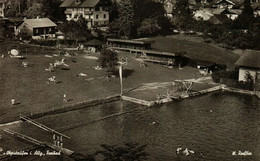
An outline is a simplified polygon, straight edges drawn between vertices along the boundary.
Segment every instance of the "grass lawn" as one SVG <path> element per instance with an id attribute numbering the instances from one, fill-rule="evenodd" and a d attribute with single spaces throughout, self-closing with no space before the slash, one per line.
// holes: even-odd
<path id="1" fill-rule="evenodd" d="M 61 108 L 65 105 L 98 98 L 105 98 L 105 97 L 120 93 L 119 77 L 114 78 L 109 82 L 105 79 L 101 77 L 106 77 L 106 71 L 103 69 L 99 71 L 94 69 L 95 66 L 99 65 L 97 61 L 90 56 L 99 56 L 94 54 L 80 54 L 67 59 L 66 62 L 69 66 L 69 70 L 63 70 L 59 68 L 53 72 L 44 71 L 48 66 L 56 60 L 61 60 L 63 56 L 49 58 L 44 56 L 47 52 L 41 52 L 44 51 L 37 46 L 35 50 L 33 47 L 30 48 L 36 52 L 30 53 L 20 52 L 28 59 L 9 58 L 11 57 L 0 58 L 0 86 L 1 84 L 0 93 L 0 123 L 18 120 L 20 114 L 28 115 L 52 110 Z M 139 87 L 145 83 L 160 82 L 167 82 L 179 79 L 189 79 L 199 75 L 198 69 L 187 67 L 180 69 L 169 69 L 156 64 L 147 63 L 147 67 L 140 67 L 140 63 L 136 61 L 133 55 L 129 53 L 119 53 L 119 57 L 128 57 L 128 65 L 124 67 L 123 76 L 124 74 L 123 82 L 124 90 Z M 57 84 L 53 83 L 47 84 L 48 78 L 55 75 L 58 82 Z M 29 63 L 29 67 L 23 68 L 21 63 L 25 61 Z M 12 106 L 11 103 L 11 99 L 15 99 L 19 104 Z M 87 77 L 78 77 L 77 74 L 82 73 L 87 73 Z M 63 97 L 65 93 L 69 102 L 63 103 Z M 58 52 L 54 50 L 49 50 L 48 54 L 51 55 Z M 90 79 L 94 77 L 94 80 L 88 81 L 85 79 Z M 0 55 L 4 54 L 4 51 L 0 51 Z M 72 55 L 72 50 L 68 52 Z M 21 44 L 19 47 L 24 48 Z"/>

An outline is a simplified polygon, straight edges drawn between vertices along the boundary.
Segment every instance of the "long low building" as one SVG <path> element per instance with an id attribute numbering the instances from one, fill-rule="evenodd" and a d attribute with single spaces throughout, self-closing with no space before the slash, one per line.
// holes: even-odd
<path id="1" fill-rule="evenodd" d="M 108 38 L 107 40 L 107 44 L 112 47 L 128 48 L 131 49 L 151 49 L 151 44 L 155 41 L 145 40 L 134 40 L 120 39 L 116 39 Z"/>
<path id="2" fill-rule="evenodd" d="M 196 59 L 194 57 L 190 57 L 186 52 L 166 52 L 162 50 L 152 49 L 150 45 L 156 41 L 144 39 L 135 39 L 131 40 L 121 39 L 107 39 L 107 44 L 110 49 L 123 51 L 131 53 L 136 55 L 137 58 L 141 58 L 143 61 L 156 63 L 169 66 L 180 67 L 187 66 L 185 65 L 191 66 L 196 68 L 199 66 L 202 68 L 206 69 L 209 71 L 225 70 L 226 69 L 226 65 L 220 64 L 218 64 L 214 62 L 207 62 Z"/>

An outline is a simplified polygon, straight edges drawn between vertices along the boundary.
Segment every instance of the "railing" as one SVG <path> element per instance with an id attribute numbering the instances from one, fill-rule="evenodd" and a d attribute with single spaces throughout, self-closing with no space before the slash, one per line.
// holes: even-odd
<path id="1" fill-rule="evenodd" d="M 84 11 L 84 14 L 93 14 L 93 11 Z"/>

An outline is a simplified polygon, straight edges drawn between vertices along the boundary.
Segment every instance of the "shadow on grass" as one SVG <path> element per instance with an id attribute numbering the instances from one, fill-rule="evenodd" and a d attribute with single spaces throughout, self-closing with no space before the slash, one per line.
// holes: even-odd
<path id="1" fill-rule="evenodd" d="M 67 68 L 61 68 L 61 70 L 69 71 L 71 69 Z"/>
<path id="2" fill-rule="evenodd" d="M 18 59 L 23 60 L 28 59 L 25 57 L 23 57 Z"/>
<path id="3" fill-rule="evenodd" d="M 123 69 L 123 73 L 122 71 L 123 75 L 123 78 L 126 78 L 132 75 L 135 71 L 134 69 Z M 117 72 L 116 72 L 113 74 L 117 77 L 119 77 L 119 73 Z"/>
<path id="4" fill-rule="evenodd" d="M 67 102 L 70 102 L 74 99 L 68 99 Z"/>
<path id="5" fill-rule="evenodd" d="M 57 81 L 56 84 L 58 84 L 62 83 L 62 81 Z"/>

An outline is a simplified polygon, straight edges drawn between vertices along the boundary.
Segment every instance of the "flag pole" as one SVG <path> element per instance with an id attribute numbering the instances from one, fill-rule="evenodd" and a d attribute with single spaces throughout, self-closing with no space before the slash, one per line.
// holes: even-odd
<path id="1" fill-rule="evenodd" d="M 123 92 L 123 87 L 122 74 L 123 66 L 121 63 L 119 69 L 120 83 L 121 91 L 120 92 L 120 96 L 122 96 Z"/>

